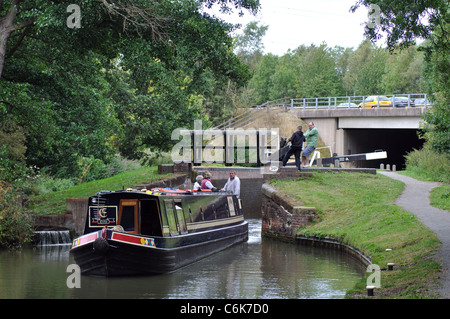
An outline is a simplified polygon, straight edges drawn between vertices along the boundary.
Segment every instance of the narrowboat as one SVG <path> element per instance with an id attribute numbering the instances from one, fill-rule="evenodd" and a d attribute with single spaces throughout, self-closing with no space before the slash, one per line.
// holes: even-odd
<path id="1" fill-rule="evenodd" d="M 243 216 L 241 200 L 234 195 L 222 192 L 180 190 L 156 188 L 150 190 L 144 189 L 140 190 L 132 189 L 116 191 L 102 191 L 89 198 L 84 234 L 74 240 L 70 251 L 80 268 L 82 274 L 96 276 L 123 276 L 159 274 L 173 271 L 200 259 L 248 239 L 248 225 Z"/>

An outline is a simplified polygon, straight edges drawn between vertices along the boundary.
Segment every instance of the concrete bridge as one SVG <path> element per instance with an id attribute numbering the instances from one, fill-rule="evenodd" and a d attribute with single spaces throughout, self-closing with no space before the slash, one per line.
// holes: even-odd
<path id="1" fill-rule="evenodd" d="M 319 130 L 319 135 L 326 145 L 331 147 L 334 153 L 343 155 L 370 152 L 379 149 L 387 151 L 388 155 L 387 164 L 396 164 L 398 168 L 404 166 L 404 155 L 414 148 L 420 148 L 423 143 L 418 137 L 417 132 L 420 128 L 423 122 L 423 115 L 426 110 L 426 107 L 409 107 L 407 108 L 388 108 L 384 109 L 380 108 L 368 109 L 355 108 L 345 109 L 309 109 L 295 108 L 289 111 L 306 122 L 313 121 Z M 372 167 L 380 166 L 378 162 L 374 162 Z"/>
<path id="2" fill-rule="evenodd" d="M 267 102 L 247 109 L 244 113 L 221 124 L 216 128 L 223 129 L 239 127 L 244 128 L 258 118 L 265 116 L 270 116 L 271 112 L 278 110 L 292 113 L 306 122 L 313 121 L 318 129 L 320 137 L 331 150 L 338 155 L 347 155 L 372 152 L 381 149 L 388 152 L 388 159 L 384 161 L 372 161 L 364 163 L 355 163 L 360 167 L 379 167 L 380 163 L 395 165 L 400 169 L 404 167 L 405 160 L 404 156 L 412 150 L 421 148 L 424 141 L 418 138 L 418 133 L 423 122 L 423 116 L 430 104 L 426 94 L 418 94 L 405 94 L 385 96 L 360 96 L 309 98 L 299 98 L 295 99 L 285 98 Z M 392 103 L 390 107 L 385 108 L 381 101 L 383 97 Z M 378 101 L 370 104 L 374 100 Z"/>

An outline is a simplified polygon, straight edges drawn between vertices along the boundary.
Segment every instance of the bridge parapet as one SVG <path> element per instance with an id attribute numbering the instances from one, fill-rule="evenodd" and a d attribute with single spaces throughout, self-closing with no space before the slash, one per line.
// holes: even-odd
<path id="1" fill-rule="evenodd" d="M 340 109 L 312 109 L 294 108 L 289 111 L 301 118 L 334 118 L 357 117 L 422 117 L 426 110 L 426 107 L 422 106 L 422 107 L 394 108 L 382 108 L 364 109 L 360 108 Z"/>
<path id="2" fill-rule="evenodd" d="M 402 108 L 407 107 L 424 106 L 431 105 L 425 93 L 416 93 L 412 94 L 408 94 L 382 95 L 345 96 L 329 97 L 301 98 L 291 98 L 290 103 L 291 111 L 295 108 L 310 109 L 348 109 L 361 107 L 364 108 L 375 108 L 384 107 L 395 108 L 399 107 Z"/>

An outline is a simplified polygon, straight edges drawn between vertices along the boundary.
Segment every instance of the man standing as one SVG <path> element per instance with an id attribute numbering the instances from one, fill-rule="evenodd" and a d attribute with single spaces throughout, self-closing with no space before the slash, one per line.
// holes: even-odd
<path id="1" fill-rule="evenodd" d="M 309 122 L 308 125 L 308 131 L 303 135 L 306 139 L 306 143 L 307 145 L 304 150 L 302 156 L 302 166 L 304 167 L 308 167 L 308 163 L 309 157 L 317 147 L 319 134 L 318 130 L 315 126 L 313 122 Z"/>
<path id="2" fill-rule="evenodd" d="M 230 192 L 231 193 L 235 195 L 238 199 L 240 195 L 240 180 L 236 175 L 236 174 L 235 170 L 230 170 L 229 175 L 229 177 L 226 183 L 222 189 L 222 191 Z"/>
<path id="3" fill-rule="evenodd" d="M 285 166 L 291 155 L 294 154 L 295 158 L 295 162 L 298 170 L 301 170 L 300 161 L 300 156 L 305 138 L 302 131 L 302 127 L 298 125 L 297 130 L 297 131 L 293 133 L 292 137 L 287 142 L 291 141 L 291 146 L 288 151 L 285 155 L 283 159 L 283 166 Z"/>

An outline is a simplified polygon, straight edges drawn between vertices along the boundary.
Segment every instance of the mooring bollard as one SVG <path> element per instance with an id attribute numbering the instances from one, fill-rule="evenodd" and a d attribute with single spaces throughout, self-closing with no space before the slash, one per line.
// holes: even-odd
<path id="1" fill-rule="evenodd" d="M 335 168 L 340 168 L 340 162 L 337 158 L 334 163 Z"/>
<path id="2" fill-rule="evenodd" d="M 392 271 L 395 264 L 396 263 L 388 263 L 387 266 L 388 266 L 388 270 L 391 271 Z"/>
<path id="3" fill-rule="evenodd" d="M 376 286 L 366 286 L 367 292 L 367 294 L 369 297 L 374 296 L 374 288 L 375 290 Z"/>

